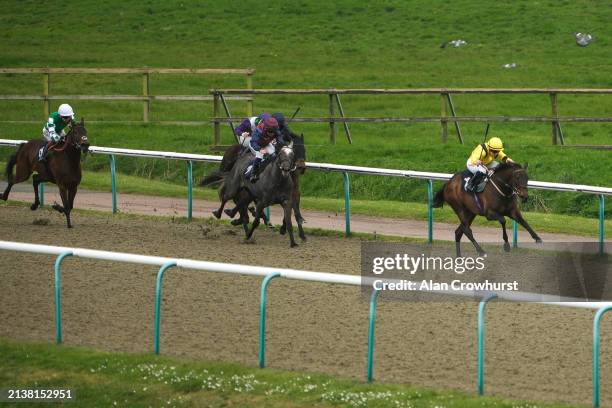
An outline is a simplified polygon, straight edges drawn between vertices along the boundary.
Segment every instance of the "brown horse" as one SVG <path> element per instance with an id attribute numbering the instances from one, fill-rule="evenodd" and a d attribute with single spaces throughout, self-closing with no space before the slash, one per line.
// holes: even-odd
<path id="1" fill-rule="evenodd" d="M 72 122 L 72 128 L 66 136 L 65 141 L 51 148 L 45 162 L 38 162 L 38 151 L 47 142 L 39 139 L 29 141 L 20 145 L 16 153 L 11 156 L 6 168 L 6 174 L 8 185 L 0 198 L 6 201 L 13 185 L 27 180 L 33 172 L 38 173 L 33 175 L 33 185 L 35 197 L 34 202 L 31 206 L 31 210 L 36 210 L 40 204 L 38 192 L 38 187 L 41 182 L 50 181 L 58 186 L 63 205 L 54 204 L 53 208 L 66 216 L 68 228 L 72 228 L 70 216 L 78 186 L 81 180 L 81 154 L 88 152 L 89 144 L 83 118 L 80 122 Z M 16 173 L 13 175 L 13 169 L 16 165 Z"/>
<path id="2" fill-rule="evenodd" d="M 462 188 L 464 172 L 455 174 L 435 195 L 433 207 L 440 208 L 446 201 L 453 209 L 461 221 L 455 232 L 456 250 L 457 256 L 461 257 L 460 246 L 460 240 L 464 234 L 469 238 L 480 255 L 484 255 L 484 251 L 474 238 L 470 227 L 476 215 L 484 216 L 489 220 L 496 220 L 501 224 L 503 232 L 504 250 L 511 251 L 506 230 L 506 221 L 504 217 L 507 216 L 516 221 L 525 228 L 536 242 L 541 243 L 541 239 L 523 218 L 517 204 L 516 197 L 520 197 L 524 203 L 528 197 L 527 185 L 528 181 L 527 165 L 523 167 L 517 163 L 504 163 L 497 167 L 489 178 L 488 182 L 483 192 L 476 195 L 465 192 Z"/>

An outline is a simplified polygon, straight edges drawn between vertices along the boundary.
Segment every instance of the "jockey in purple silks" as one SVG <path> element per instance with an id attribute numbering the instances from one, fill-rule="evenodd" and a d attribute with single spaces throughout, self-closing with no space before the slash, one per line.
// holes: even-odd
<path id="1" fill-rule="evenodd" d="M 250 139 L 249 146 L 251 152 L 255 155 L 255 159 L 250 164 L 247 168 L 245 175 L 253 183 L 257 181 L 259 168 L 265 156 L 272 155 L 275 151 L 275 145 L 278 143 L 283 143 L 277 120 L 273 117 L 269 117 L 262 121 L 261 121 L 254 131 Z"/>
<path id="2" fill-rule="evenodd" d="M 262 113 L 258 116 L 254 116 L 246 119 L 237 127 L 234 130 L 235 135 L 239 138 L 239 143 L 245 147 L 249 147 L 250 139 L 257 126 L 261 124 L 267 118 L 271 117 L 271 115 L 267 113 Z"/>

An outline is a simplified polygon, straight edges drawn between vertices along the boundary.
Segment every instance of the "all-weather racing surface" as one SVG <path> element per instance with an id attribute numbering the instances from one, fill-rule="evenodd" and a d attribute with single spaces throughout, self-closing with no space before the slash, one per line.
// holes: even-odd
<path id="1" fill-rule="evenodd" d="M 73 215 L 75 229 L 67 230 L 61 215 L 44 208 L 35 216 L 27 207 L 0 205 L 0 236 L 5 240 L 214 261 L 359 275 L 361 240 L 313 235 L 295 250 L 277 232 L 261 227 L 252 244 L 245 244 L 242 228 L 200 220 L 191 222 L 165 217 L 117 216 L 78 212 Z M 592 326 L 594 311 L 546 305 L 490 301 L 486 310 L 486 393 L 514 398 L 589 404 L 591 398 Z M 358 287 L 279 279 L 271 281 L 268 293 L 266 366 L 274 368 L 319 372 L 360 379 L 365 379 L 369 304 Z M 373 378 L 377 381 L 412 384 L 432 388 L 456 389 L 472 392 L 476 391 L 477 302 L 395 301 L 382 294 L 378 300 Z M 173 268 L 167 271 L 164 283 L 161 322 L 161 353 L 203 360 L 221 360 L 256 366 L 258 361 L 260 278 Z M 157 267 L 68 257 L 62 267 L 63 343 L 116 351 L 153 352 L 154 295 Z M 0 337 L 51 342 L 55 341 L 53 256 L 1 251 L 0 290 L 3 306 L 0 310 Z M 603 406 L 612 401 L 612 317 L 602 321 L 601 393 Z M 500 247 L 485 246 L 485 250 L 502 255 Z M 531 263 L 527 255 L 522 268 L 528 270 Z M 465 255 L 475 255 L 471 247 Z"/>

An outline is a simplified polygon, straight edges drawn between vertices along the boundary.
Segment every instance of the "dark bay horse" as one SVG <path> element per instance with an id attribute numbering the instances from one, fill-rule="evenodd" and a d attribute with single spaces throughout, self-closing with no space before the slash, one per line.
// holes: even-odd
<path id="1" fill-rule="evenodd" d="M 48 181 L 54 183 L 58 186 L 63 206 L 56 203 L 52 207 L 59 212 L 65 214 L 68 228 L 72 228 L 70 216 L 78 186 L 82 178 L 81 165 L 81 153 L 85 154 L 90 149 L 83 118 L 80 122 L 73 121 L 70 132 L 65 136 L 65 141 L 50 149 L 45 162 L 38 162 L 38 151 L 47 142 L 39 139 L 29 141 L 20 145 L 16 153 L 11 156 L 6 168 L 6 174 L 8 185 L 0 198 L 6 201 L 13 185 L 27 180 L 33 172 L 38 173 L 33 175 L 33 185 L 35 197 L 34 202 L 31 206 L 31 210 L 36 210 L 40 204 L 38 190 L 39 183 Z M 16 166 L 15 174 L 12 173 Z"/>
<path id="2" fill-rule="evenodd" d="M 527 165 L 523 167 L 517 163 L 505 163 L 498 166 L 490 176 L 487 184 L 483 192 L 478 194 L 479 206 L 473 194 L 465 192 L 462 188 L 464 172 L 456 173 L 435 195 L 433 207 L 440 208 L 446 202 L 451 206 L 460 220 L 460 224 L 455 231 L 456 252 L 458 257 L 461 256 L 460 247 L 460 240 L 465 233 L 481 256 L 485 253 L 473 236 L 470 226 L 477 215 L 485 216 L 489 220 L 496 220 L 501 224 L 503 232 L 504 250 L 511 251 L 506 230 L 506 221 L 504 217 L 507 216 L 516 221 L 525 228 L 536 242 L 541 243 L 541 239 L 523 218 L 517 204 L 516 198 L 520 197 L 525 202 L 529 196 L 527 186 L 528 180 Z"/>

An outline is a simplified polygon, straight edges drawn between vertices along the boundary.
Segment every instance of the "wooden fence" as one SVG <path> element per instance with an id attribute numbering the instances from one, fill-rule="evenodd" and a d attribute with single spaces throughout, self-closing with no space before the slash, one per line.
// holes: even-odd
<path id="1" fill-rule="evenodd" d="M 42 74 L 42 95 L 0 95 L 0 100 L 42 100 L 45 118 L 50 114 L 50 100 L 90 100 L 123 101 L 143 101 L 143 122 L 149 122 L 151 102 L 155 100 L 160 101 L 209 101 L 215 99 L 209 95 L 151 95 L 151 74 L 210 75 L 244 75 L 246 79 L 246 89 L 252 89 L 255 69 L 212 69 L 164 68 L 0 68 L 0 74 Z M 53 95 L 51 91 L 51 74 L 57 75 L 64 74 L 140 74 L 142 78 L 142 95 Z M 252 101 L 252 96 L 238 96 L 228 97 L 234 100 L 243 100 L 247 102 L 247 115 L 252 115 L 253 108 Z"/>
<path id="2" fill-rule="evenodd" d="M 561 122 L 612 122 L 612 117 L 595 117 L 559 116 L 557 98 L 558 94 L 612 94 L 612 89 L 583 89 L 537 88 L 514 89 L 506 88 L 422 88 L 420 89 L 255 89 L 251 90 L 239 89 L 211 89 L 210 92 L 213 96 L 213 116 L 211 120 L 214 128 L 215 144 L 220 144 L 220 123 L 235 123 L 238 119 L 231 117 L 225 100 L 231 96 L 246 95 L 328 95 L 329 117 L 294 118 L 292 122 L 328 122 L 330 129 L 330 142 L 335 144 L 337 134 L 336 123 L 342 123 L 348 142 L 353 143 L 348 123 L 362 123 L 366 122 L 381 123 L 423 123 L 432 122 L 441 124 L 441 137 L 443 142 L 448 141 L 448 123 L 454 125 L 459 142 L 463 144 L 460 122 L 543 122 L 551 124 L 552 144 L 564 144 L 564 137 Z M 440 116 L 428 117 L 346 117 L 339 95 L 365 95 L 382 94 L 387 95 L 410 94 L 440 94 Z M 551 116 L 457 116 L 452 99 L 453 94 L 545 94 L 549 95 L 551 107 Z M 226 117 L 220 117 L 219 112 L 220 102 L 225 107 Z M 340 115 L 336 114 L 336 107 Z"/>

